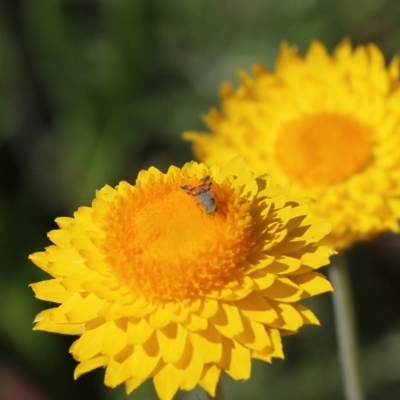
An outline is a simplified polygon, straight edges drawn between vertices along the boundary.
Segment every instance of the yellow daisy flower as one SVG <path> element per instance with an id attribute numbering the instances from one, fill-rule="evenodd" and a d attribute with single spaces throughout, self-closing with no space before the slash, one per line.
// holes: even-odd
<path id="1" fill-rule="evenodd" d="M 328 237 L 329 244 L 337 249 L 344 249 L 357 241 L 370 239 L 387 229 L 398 231 L 397 219 L 400 215 L 400 112 L 399 57 L 394 58 L 387 69 L 381 51 L 374 45 L 360 46 L 353 50 L 349 41 L 343 41 L 330 56 L 321 43 L 314 40 L 304 58 L 300 57 L 295 49 L 283 43 L 274 74 L 257 64 L 254 68 L 254 78 L 240 74 L 241 85 L 236 91 L 228 84 L 223 85 L 221 91 L 223 114 L 213 109 L 204 119 L 214 134 L 205 135 L 194 132 L 185 133 L 184 138 L 192 142 L 195 153 L 199 159 L 208 164 L 218 162 L 222 163 L 240 153 L 255 172 L 268 171 L 279 182 L 290 181 L 293 185 L 293 195 L 302 196 L 306 194 L 314 197 L 317 201 L 314 211 L 320 219 L 333 221 L 332 233 Z"/>
<path id="2" fill-rule="evenodd" d="M 140 172 L 135 187 L 123 181 L 115 189 L 108 186 L 98 191 L 92 206 L 79 208 L 72 218 L 63 217 L 56 220 L 60 228 L 49 233 L 49 237 L 54 244 L 42 252 L 31 254 L 30 259 L 54 278 L 31 285 L 38 299 L 61 304 L 37 314 L 35 329 L 64 334 L 80 335 L 69 350 L 79 363 L 75 371 L 75 377 L 99 367 L 105 367 L 105 385 L 113 387 L 125 382 L 127 393 L 131 392 L 147 379 L 152 378 L 159 398 L 165 400 L 172 399 L 178 389 L 190 391 L 198 384 L 213 396 L 221 371 L 225 371 L 234 379 L 246 379 L 250 377 L 252 357 L 267 361 L 275 357 L 283 358 L 281 335 L 296 332 L 303 324 L 318 324 L 318 320 L 310 310 L 298 303 L 301 299 L 332 290 L 331 284 L 316 269 L 328 263 L 331 250 L 318 242 L 329 232 L 330 224 L 314 222 L 309 216 L 310 198 L 291 199 L 289 186 L 271 186 L 266 177 L 255 177 L 240 158 L 235 158 L 223 168 L 190 162 L 181 169 L 172 166 L 165 175 L 155 168 Z"/>

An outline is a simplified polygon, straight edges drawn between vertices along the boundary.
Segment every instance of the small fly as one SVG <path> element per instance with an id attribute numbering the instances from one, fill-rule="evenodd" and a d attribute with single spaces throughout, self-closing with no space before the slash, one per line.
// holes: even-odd
<path id="1" fill-rule="evenodd" d="M 212 214 L 216 212 L 218 208 L 215 201 L 215 195 L 213 191 L 212 192 L 212 187 L 213 183 L 210 176 L 206 176 L 199 181 L 199 185 L 193 187 L 185 185 L 181 185 L 180 188 L 185 191 L 189 195 L 194 196 L 198 204 L 204 208 L 206 214 Z"/>

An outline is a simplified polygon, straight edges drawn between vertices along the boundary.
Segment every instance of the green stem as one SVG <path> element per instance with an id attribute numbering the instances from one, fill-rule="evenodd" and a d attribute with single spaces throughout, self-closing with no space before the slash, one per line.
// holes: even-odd
<path id="1" fill-rule="evenodd" d="M 222 381 L 221 377 L 220 376 L 216 389 L 216 393 L 215 397 L 211 397 L 211 396 L 207 394 L 207 399 L 210 400 L 226 400 L 225 394 L 224 393 Z"/>
<path id="2" fill-rule="evenodd" d="M 342 376 L 346 400 L 363 400 L 364 398 L 359 365 L 355 323 L 354 312 L 350 283 L 345 255 L 334 256 L 329 267 L 329 276 L 335 290 L 333 293 L 333 304 L 340 362 L 342 371 Z"/>

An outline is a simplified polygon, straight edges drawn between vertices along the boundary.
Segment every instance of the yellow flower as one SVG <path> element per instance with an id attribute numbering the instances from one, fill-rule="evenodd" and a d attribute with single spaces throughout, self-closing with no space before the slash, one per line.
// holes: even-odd
<path id="1" fill-rule="evenodd" d="M 360 46 L 353 50 L 349 42 L 344 40 L 330 56 L 321 43 L 314 41 L 304 58 L 300 57 L 295 49 L 283 44 L 277 61 L 275 74 L 258 65 L 254 66 L 254 79 L 240 73 L 241 85 L 236 91 L 228 84 L 224 84 L 221 89 L 222 114 L 213 109 L 204 119 L 214 134 L 208 135 L 191 132 L 185 133 L 184 138 L 193 142 L 194 151 L 199 159 L 207 164 L 224 162 L 239 153 L 255 172 L 267 171 L 279 182 L 290 181 L 293 185 L 293 196 L 309 195 L 318 200 L 313 210 L 320 219 L 333 221 L 332 231 L 327 240 L 335 249 L 343 249 L 358 241 L 370 239 L 387 229 L 398 231 L 397 220 L 400 216 L 400 111 L 399 58 L 395 57 L 387 69 L 380 51 L 375 45 Z"/>
<path id="2" fill-rule="evenodd" d="M 314 270 L 329 262 L 330 249 L 318 242 L 329 232 L 330 224 L 314 222 L 308 215 L 311 200 L 307 198 L 294 200 L 289 196 L 290 186 L 271 186 L 266 176 L 256 178 L 239 157 L 222 168 L 190 162 L 181 168 L 171 167 L 165 175 L 154 168 L 140 172 L 135 187 L 123 181 L 114 189 L 108 186 L 98 191 L 92 206 L 79 208 L 72 218 L 63 217 L 56 220 L 60 228 L 48 234 L 54 244 L 42 252 L 31 254 L 30 259 L 54 278 L 31 285 L 38 299 L 61 304 L 37 314 L 35 329 L 80 336 L 73 344 L 70 351 L 79 363 L 75 371 L 75 377 L 99 367 L 105 367 L 105 385 L 114 387 L 124 382 L 128 393 L 152 377 L 159 397 L 164 400 L 172 399 L 178 389 L 191 390 L 198 384 L 213 396 L 221 370 L 235 379 L 248 379 L 251 371 L 251 357 L 269 361 L 274 357 L 282 358 L 281 334 L 295 333 L 303 324 L 318 324 L 318 320 L 310 310 L 297 302 L 301 299 L 332 290 L 330 283 Z"/>

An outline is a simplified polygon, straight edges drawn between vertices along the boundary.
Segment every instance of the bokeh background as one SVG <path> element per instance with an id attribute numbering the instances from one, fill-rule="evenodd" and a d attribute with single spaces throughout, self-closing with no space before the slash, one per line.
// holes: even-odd
<path id="1" fill-rule="evenodd" d="M 127 397 L 123 387 L 110 389 L 103 386 L 104 370 L 97 370 L 73 382 L 73 369 L 76 363 L 67 352 L 75 337 L 32 331 L 33 316 L 50 305 L 35 299 L 28 283 L 47 279 L 46 275 L 27 260 L 27 255 L 50 244 L 45 233 L 55 227 L 54 219 L 61 215 L 71 215 L 78 206 L 89 205 L 96 189 L 106 184 L 115 185 L 121 180 L 134 181 L 138 171 L 153 165 L 165 171 L 170 164 L 180 165 L 192 159 L 190 146 L 179 138 L 182 131 L 189 130 L 206 130 L 200 116 L 218 103 L 218 88 L 225 79 L 237 84 L 237 69 L 250 71 L 253 63 L 260 62 L 272 69 L 282 39 L 297 45 L 303 54 L 312 38 L 320 39 L 331 51 L 346 35 L 355 44 L 373 41 L 380 46 L 389 61 L 400 49 L 400 2 L 396 0 L 189 0 L 1 0 L 0 5 L 0 391 L 0 400 L 88 400 L 156 399 L 151 381 Z M 400 400 L 400 240 L 396 235 L 386 234 L 373 243 L 357 245 L 349 254 L 361 350 L 363 380 L 370 400 Z M 284 400 L 343 400 L 330 296 L 326 295 L 311 300 L 311 307 L 321 319 L 322 327 L 305 327 L 299 335 L 284 338 L 286 361 L 277 360 L 270 365 L 254 361 L 252 379 L 246 382 L 235 382 L 224 376 L 227 398 L 231 400 L 253 399 Z M 190 393 L 179 393 L 178 399 L 206 399 L 203 391 L 197 390 Z"/>

